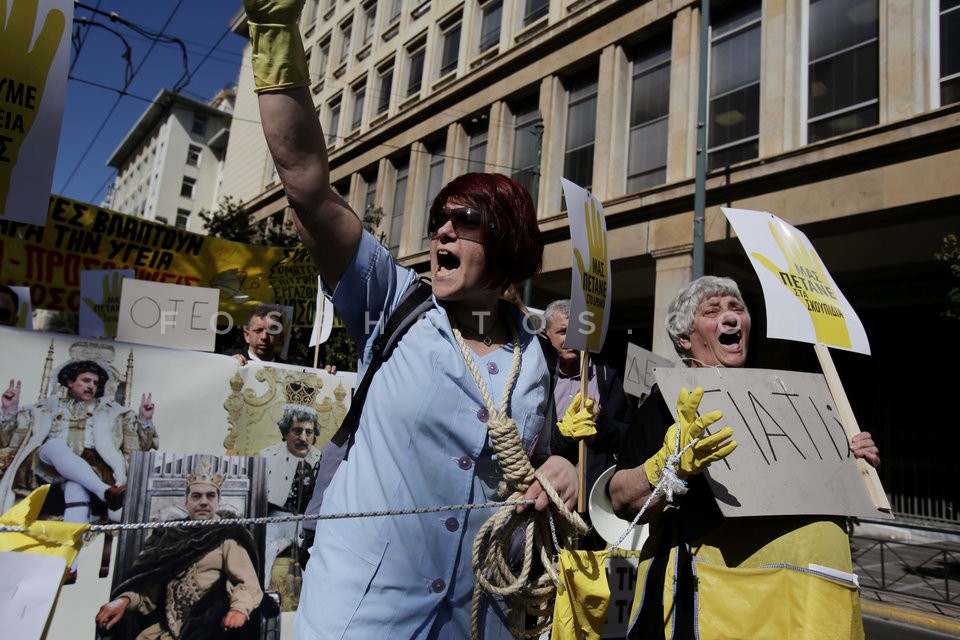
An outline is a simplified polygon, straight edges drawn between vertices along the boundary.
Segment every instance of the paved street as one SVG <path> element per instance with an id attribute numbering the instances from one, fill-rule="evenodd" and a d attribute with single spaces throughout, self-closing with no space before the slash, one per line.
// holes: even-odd
<path id="1" fill-rule="evenodd" d="M 897 539 L 893 536 L 871 532 L 861 535 L 855 532 L 852 541 L 852 552 L 855 572 L 860 576 L 865 627 L 868 640 L 935 640 L 960 637 L 960 543 L 953 538 L 940 540 Z"/>

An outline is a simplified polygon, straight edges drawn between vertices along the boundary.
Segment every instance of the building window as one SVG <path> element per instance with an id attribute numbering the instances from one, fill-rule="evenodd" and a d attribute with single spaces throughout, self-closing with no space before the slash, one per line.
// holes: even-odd
<path id="1" fill-rule="evenodd" d="M 879 37 L 878 0 L 810 0 L 809 49 L 808 142 L 814 142 L 877 124 L 879 120 L 879 78 L 878 45 Z"/>
<path id="2" fill-rule="evenodd" d="M 627 192 L 633 192 L 666 182 L 670 72 L 670 43 L 661 41 L 644 47 L 644 51 L 635 55 L 632 61 L 632 84 L 631 88 L 629 145 L 627 173 Z"/>
<path id="3" fill-rule="evenodd" d="M 378 70 L 377 91 L 376 100 L 376 115 L 379 116 L 388 112 L 390 104 L 394 71 L 392 63 L 390 65 Z"/>
<path id="4" fill-rule="evenodd" d="M 161 216 L 157 215 L 159 216 L 155 216 L 155 220 L 157 223 L 164 224 L 168 224 L 168 220 L 165 216 Z M 144 216 L 143 215 L 143 206 L 141 206 L 140 211 L 140 217 Z"/>
<path id="5" fill-rule="evenodd" d="M 366 188 L 364 200 L 364 211 L 372 211 L 375 207 L 375 202 L 377 187 L 377 178 L 375 172 L 374 174 L 362 176 L 366 184 Z"/>
<path id="6" fill-rule="evenodd" d="M 353 98 L 353 113 L 351 121 L 351 131 L 357 131 L 362 125 L 363 114 L 365 103 L 365 96 L 366 90 L 365 83 L 352 88 Z"/>
<path id="7" fill-rule="evenodd" d="M 523 19 L 523 26 L 526 27 L 536 22 L 548 14 L 549 8 L 549 0 L 525 0 Z"/>
<path id="8" fill-rule="evenodd" d="M 588 190 L 592 190 L 592 180 L 596 127 L 596 113 L 598 85 L 596 68 L 579 74 L 577 80 L 570 83 L 568 90 L 568 100 L 563 177 Z"/>
<path id="9" fill-rule="evenodd" d="M 761 9 L 759 2 L 751 2 L 743 6 L 737 6 L 729 12 L 718 14 L 711 24 L 710 74 L 710 92 L 708 122 L 708 170 L 757 157 L 759 153 L 759 128 Z"/>
<path id="10" fill-rule="evenodd" d="M 192 199 L 194 195 L 196 184 L 196 179 L 188 177 L 184 177 L 182 181 L 180 196 Z"/>
<path id="11" fill-rule="evenodd" d="M 202 148 L 197 145 L 189 144 L 186 162 L 187 165 L 196 167 L 199 166 L 200 161 L 202 152 Z"/>
<path id="12" fill-rule="evenodd" d="M 403 0 L 388 0 L 388 5 L 389 7 L 387 13 L 386 26 L 391 27 L 399 22 L 402 14 Z"/>
<path id="13" fill-rule="evenodd" d="M 352 27 L 349 20 L 340 24 L 340 45 L 338 53 L 338 65 L 343 65 L 348 61 L 352 31 Z"/>
<path id="14" fill-rule="evenodd" d="M 176 220 L 175 223 L 175 227 L 181 229 L 186 229 L 188 224 L 191 212 L 189 210 L 181 208 L 177 210 Z"/>
<path id="15" fill-rule="evenodd" d="M 423 41 L 408 51 L 408 63 L 407 84 L 406 97 L 411 97 L 419 94 L 421 89 L 424 69 L 425 55 L 425 41 Z"/>
<path id="16" fill-rule="evenodd" d="M 327 72 L 327 66 L 329 58 L 330 48 L 330 38 L 328 36 L 317 45 L 315 49 L 315 53 L 312 57 L 311 62 L 310 73 L 312 82 L 316 83 L 322 81 Z"/>
<path id="17" fill-rule="evenodd" d="M 409 173 L 409 161 L 406 159 L 396 162 L 396 177 L 395 181 L 389 232 L 388 247 L 394 257 L 398 257 L 403 225 L 404 209 Z"/>
<path id="18" fill-rule="evenodd" d="M 319 0 L 308 0 L 305 5 L 302 12 L 301 29 L 306 33 L 310 32 L 315 26 L 317 19 Z"/>
<path id="19" fill-rule="evenodd" d="M 429 157 L 429 170 L 427 188 L 426 208 L 428 209 L 443 186 L 443 180 L 445 156 L 445 145 L 441 142 L 428 149 Z M 425 249 L 429 247 L 430 241 L 430 235 L 427 230 L 429 220 L 429 216 L 425 216 L 424 220 L 422 236 L 421 249 Z"/>
<path id="20" fill-rule="evenodd" d="M 326 143 L 328 147 L 335 146 L 339 137 L 339 130 L 341 111 L 341 103 L 339 99 L 332 104 L 331 103 L 328 125 L 326 129 Z"/>
<path id="21" fill-rule="evenodd" d="M 468 147 L 467 172 L 483 172 L 485 168 L 486 156 L 488 137 L 488 117 L 484 114 L 474 119 L 476 121 L 471 123 L 467 129 L 468 133 Z"/>
<path id="22" fill-rule="evenodd" d="M 536 99 L 512 108 L 514 115 L 514 133 L 511 177 L 525 187 L 532 195 L 537 193 L 535 185 L 539 179 L 539 163 L 540 147 L 543 130 L 543 125 Z M 536 196 L 534 201 L 536 205 Z"/>
<path id="23" fill-rule="evenodd" d="M 206 134 L 208 119 L 206 115 L 194 114 L 191 132 L 196 135 L 202 136 Z"/>
<path id="24" fill-rule="evenodd" d="M 503 12 L 503 4 L 502 0 L 494 0 L 481 7 L 481 11 L 480 32 L 478 42 L 478 49 L 479 53 L 485 52 L 499 45 L 501 29 L 501 24 Z"/>
<path id="25" fill-rule="evenodd" d="M 960 101 L 960 0 L 941 0 L 940 7 L 940 104 L 945 105 Z"/>
<path id="26" fill-rule="evenodd" d="M 461 31 L 461 25 L 459 21 L 443 30 L 441 37 L 442 41 L 440 65 L 439 70 L 439 77 L 442 77 L 456 70 L 458 62 Z"/>
<path id="27" fill-rule="evenodd" d="M 360 15 L 360 29 L 361 43 L 365 46 L 371 43 L 375 34 L 377 2 L 369 2 L 363 6 Z"/>

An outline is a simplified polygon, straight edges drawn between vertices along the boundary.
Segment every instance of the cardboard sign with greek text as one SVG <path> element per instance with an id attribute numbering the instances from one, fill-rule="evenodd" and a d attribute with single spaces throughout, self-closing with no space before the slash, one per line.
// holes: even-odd
<path id="1" fill-rule="evenodd" d="M 212 352 L 215 348 L 219 293 L 216 289 L 201 287 L 125 279 L 122 284 L 117 332 L 117 339 L 122 342 Z"/>
<path id="2" fill-rule="evenodd" d="M 674 365 L 673 361 L 632 343 L 627 343 L 627 352 L 623 384 L 624 392 L 643 399 L 648 394 L 656 381 L 654 372 L 657 367 L 670 367 Z"/>
<path id="3" fill-rule="evenodd" d="M 657 382 L 672 413 L 676 415 L 676 401 L 682 388 L 693 389 L 699 386 L 705 390 L 699 409 L 700 416 L 718 408 L 724 416 L 708 430 L 713 433 L 725 426 L 732 427 L 738 446 L 726 459 L 713 463 L 705 472 L 720 511 L 727 517 L 801 514 L 887 518 L 894 516 L 876 508 L 852 454 L 830 392 L 822 375 L 778 370 L 726 368 L 658 368 L 655 373 Z"/>
<path id="4" fill-rule="evenodd" d="M 135 273 L 133 269 L 98 270 L 82 270 L 80 276 L 80 290 L 81 304 L 79 310 L 79 335 L 86 337 L 103 338 L 115 338 L 117 330 L 122 283 L 125 278 L 135 279 Z"/>

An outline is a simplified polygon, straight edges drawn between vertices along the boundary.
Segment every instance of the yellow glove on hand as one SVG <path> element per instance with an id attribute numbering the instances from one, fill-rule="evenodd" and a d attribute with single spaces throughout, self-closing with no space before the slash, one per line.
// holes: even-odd
<path id="1" fill-rule="evenodd" d="M 564 415 L 557 425 L 560 431 L 564 435 L 578 440 L 595 436 L 596 432 L 596 423 L 594 417 L 594 401 L 588 397 L 582 409 L 580 407 L 582 395 L 578 392 L 566 410 Z"/>
<path id="2" fill-rule="evenodd" d="M 668 476 L 663 490 L 671 501 L 673 493 L 685 493 L 685 480 L 689 475 L 699 473 L 711 463 L 727 456 L 737 447 L 737 442 L 729 439 L 733 434 L 732 428 L 725 427 L 716 433 L 701 439 L 684 451 L 689 444 L 699 438 L 706 428 L 722 418 L 722 411 L 716 410 L 697 418 L 696 413 L 704 393 L 702 387 L 698 387 L 691 393 L 686 388 L 682 388 L 676 405 L 680 421 L 672 425 L 665 435 L 663 447 L 643 464 L 649 483 L 653 486 L 658 486 L 665 472 Z M 679 457 L 675 454 L 682 451 Z"/>
<path id="3" fill-rule="evenodd" d="M 300 33 L 299 20 L 305 0 L 242 0 L 247 15 L 252 52 L 251 58 L 256 93 L 260 92 L 309 85 L 309 73 Z"/>

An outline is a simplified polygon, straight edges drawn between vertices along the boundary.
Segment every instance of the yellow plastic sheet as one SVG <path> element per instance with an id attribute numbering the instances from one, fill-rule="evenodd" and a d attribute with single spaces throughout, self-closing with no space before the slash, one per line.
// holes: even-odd
<path id="1" fill-rule="evenodd" d="M 48 555 L 64 558 L 69 567 L 82 546 L 82 536 L 89 528 L 89 524 L 36 520 L 49 489 L 49 485 L 44 485 L 35 490 L 9 510 L 0 516 L 0 525 L 26 527 L 26 532 L 0 532 L 0 551 L 13 551 Z"/>

